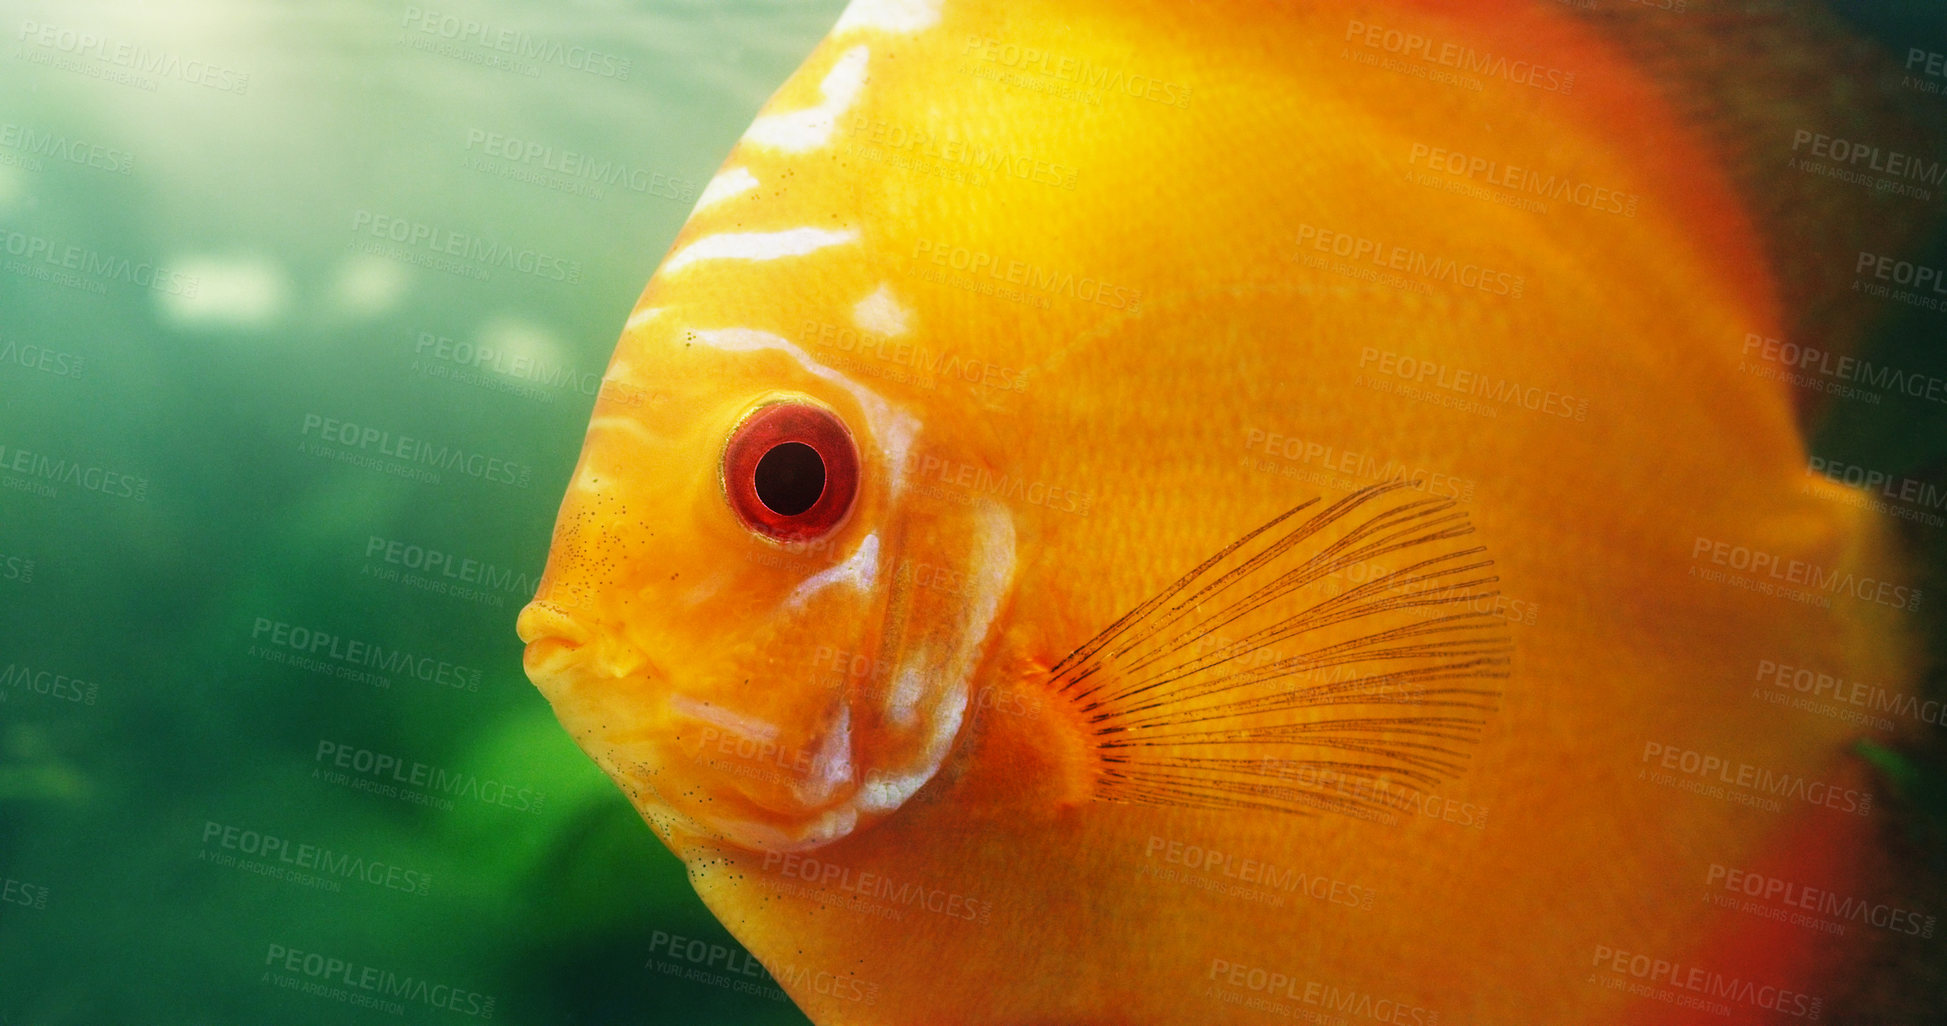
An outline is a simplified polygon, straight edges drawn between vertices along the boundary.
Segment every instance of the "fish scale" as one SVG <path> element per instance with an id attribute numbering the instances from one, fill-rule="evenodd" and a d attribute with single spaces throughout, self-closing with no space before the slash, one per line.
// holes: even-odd
<path id="1" fill-rule="evenodd" d="M 1674 1013 L 1603 961 L 1619 950 L 1808 993 L 1831 987 L 1845 954 L 1808 935 L 1756 940 L 1698 895 L 1707 863 L 1780 864 L 1863 886 L 1864 818 L 1792 798 L 1774 811 L 1683 789 L 1685 760 L 1709 758 L 1856 798 L 1872 791 L 1843 721 L 1781 714 L 1748 694 L 1760 661 L 1826 666 L 1905 689 L 1915 669 L 1900 610 L 1843 593 L 1815 605 L 1713 579 L 1717 547 L 1899 583 L 1889 532 L 1838 484 L 1808 477 L 1791 395 L 1739 369 L 1738 338 L 1779 334 L 1795 312 L 1768 271 L 1767 239 L 1710 143 L 1618 47 L 1554 4 L 1383 3 L 1325 12 L 1263 4 L 858 2 L 760 115 L 709 187 L 629 320 L 596 410 L 536 602 L 521 618 L 529 672 L 565 724 L 689 867 L 699 895 L 817 1022 L 1246 1022 L 1307 1014 L 1396 1022 L 1630 1022 Z M 858 441 L 859 494 L 813 551 L 795 551 L 737 519 L 723 457 L 737 423 L 773 402 L 837 420 Z M 1567 93 L 1492 78 L 1474 93 L 1359 62 L 1354 24 L 1399 25 L 1479 54 L 1538 53 L 1576 71 Z M 854 337 L 1025 370 L 1025 390 L 895 373 L 834 343 Z M 840 777 L 767 778 L 695 753 L 729 735 L 850 756 Z M 1452 531 L 1332 564 L 1337 539 L 1389 538 L 1453 516 Z M 1521 296 L 1491 294 L 1434 271 L 1433 258 L 1521 277 Z M 1209 657 L 1241 637 L 1277 657 L 1256 676 Z M 979 181 L 953 178 L 981 154 L 1013 157 Z M 1465 576 L 1410 582 L 1420 565 L 1469 568 Z M 627 404 L 630 387 L 670 393 L 653 408 Z M 1777 1013 L 1734 994 L 1739 1021 Z M 869 673 L 820 672 L 857 655 Z M 1351 620 L 1322 614 L 1365 595 Z"/>

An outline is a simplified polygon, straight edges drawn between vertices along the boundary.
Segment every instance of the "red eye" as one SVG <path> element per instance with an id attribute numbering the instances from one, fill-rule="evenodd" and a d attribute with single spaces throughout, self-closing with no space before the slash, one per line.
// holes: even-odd
<path id="1" fill-rule="evenodd" d="M 723 457 L 723 480 L 729 504 L 748 528 L 781 541 L 807 540 L 828 534 L 845 520 L 858 489 L 859 455 L 851 434 L 834 413 L 805 402 L 782 402 L 762 407 L 742 421 L 732 432 Z"/>

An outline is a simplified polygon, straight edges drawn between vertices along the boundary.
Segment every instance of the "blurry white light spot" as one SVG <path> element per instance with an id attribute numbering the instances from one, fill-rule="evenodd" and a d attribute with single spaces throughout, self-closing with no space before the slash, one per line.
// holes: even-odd
<path id="1" fill-rule="evenodd" d="M 407 283 L 407 271 L 396 263 L 376 256 L 362 255 L 347 260 L 340 264 L 332 290 L 332 299 L 336 306 L 347 312 L 362 316 L 378 315 L 393 308 L 404 295 Z"/>
<path id="2" fill-rule="evenodd" d="M 569 349 L 562 340 L 544 327 L 514 316 L 502 315 L 488 320 L 475 332 L 475 344 L 469 360 L 484 368 L 526 379 L 581 378 L 594 376 L 581 374 L 568 367 Z"/>
<path id="3" fill-rule="evenodd" d="M 0 209 L 16 207 L 25 195 L 24 183 L 21 173 L 14 168 L 0 163 Z"/>
<path id="4" fill-rule="evenodd" d="M 184 287 L 157 293 L 165 317 L 179 325 L 194 327 L 261 328 L 279 320 L 288 303 L 290 288 L 283 269 L 268 259 L 254 256 L 246 257 L 189 256 L 170 259 L 164 264 Z"/>

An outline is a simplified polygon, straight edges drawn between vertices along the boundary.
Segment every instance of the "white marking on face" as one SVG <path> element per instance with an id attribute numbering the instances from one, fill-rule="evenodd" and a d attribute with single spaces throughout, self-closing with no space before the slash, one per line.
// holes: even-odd
<path id="1" fill-rule="evenodd" d="M 771 723 L 735 713 L 706 701 L 690 698 L 679 693 L 670 695 L 668 701 L 673 710 L 685 716 L 712 724 L 740 737 L 761 742 L 775 741 L 780 732 L 779 727 Z"/>
<path id="2" fill-rule="evenodd" d="M 849 110 L 865 84 L 869 49 L 861 44 L 843 53 L 821 83 L 822 102 L 815 107 L 758 117 L 746 132 L 744 140 L 790 153 L 800 153 L 825 145 L 829 140 L 841 117 Z"/>
<path id="3" fill-rule="evenodd" d="M 932 26 L 940 20 L 941 0 L 853 0 L 842 15 L 833 30 L 834 35 L 858 29 L 874 29 L 890 32 L 908 33 L 920 31 Z"/>
<path id="4" fill-rule="evenodd" d="M 851 556 L 844 561 L 818 573 L 800 583 L 787 599 L 787 607 L 798 609 L 813 596 L 834 584 L 850 583 L 861 593 L 869 591 L 875 582 L 878 566 L 878 538 L 875 532 L 865 535 Z"/>
<path id="5" fill-rule="evenodd" d="M 587 466 L 573 479 L 572 486 L 574 490 L 585 493 L 596 494 L 606 491 L 608 486 L 600 483 L 596 469 L 592 466 Z"/>
<path id="6" fill-rule="evenodd" d="M 719 259 L 768 260 L 808 254 L 828 247 L 856 241 L 859 236 L 857 230 L 847 229 L 837 230 L 802 227 L 773 232 L 720 233 L 699 239 L 672 256 L 662 266 L 660 273 L 671 274 L 700 261 Z"/>
<path id="7" fill-rule="evenodd" d="M 649 307 L 633 312 L 625 324 L 625 330 L 633 330 L 647 323 L 661 313 L 664 308 L 656 307 Z"/>
<path id="8" fill-rule="evenodd" d="M 877 290 L 855 305 L 853 312 L 854 322 L 862 329 L 877 334 L 892 337 L 903 335 L 910 329 L 911 312 L 894 297 L 888 284 L 882 284 Z"/>
<path id="9" fill-rule="evenodd" d="M 849 728 L 850 716 L 849 706 L 841 706 L 835 723 L 820 741 L 816 754 L 812 758 L 807 779 L 794 789 L 799 800 L 809 805 L 821 805 L 830 801 L 840 788 L 852 782 L 855 777 Z"/>
<path id="10" fill-rule="evenodd" d="M 907 665 L 901 669 L 892 688 L 888 690 L 885 703 L 885 714 L 894 725 L 905 727 L 913 725 L 916 721 L 917 704 L 923 690 L 924 680 L 917 666 Z M 917 664 L 930 665 L 933 661 L 931 653 L 922 652 L 914 659 Z"/>
<path id="11" fill-rule="evenodd" d="M 886 813 L 898 808 L 935 775 L 961 724 L 966 702 L 967 689 L 964 683 L 956 681 L 944 697 L 938 718 L 915 768 L 903 773 L 874 772 L 869 774 L 852 802 L 859 810 L 869 813 Z"/>
<path id="12" fill-rule="evenodd" d="M 902 726 L 914 723 L 927 686 L 947 681 L 945 692 L 927 706 L 931 719 L 920 751 L 902 772 L 872 772 L 854 802 L 865 813 L 888 812 L 903 803 L 935 774 L 949 752 L 963 720 L 971 680 L 1013 574 L 1016 561 L 1016 538 L 1012 519 L 1000 504 L 985 501 L 979 508 L 973 532 L 968 573 L 968 600 L 961 606 L 961 619 L 949 636 L 965 640 L 942 656 L 931 651 L 917 651 L 899 667 L 894 686 L 885 703 L 889 719 Z"/>
<path id="13" fill-rule="evenodd" d="M 760 183 L 749 171 L 741 167 L 725 169 L 710 180 L 702 191 L 691 212 L 692 216 L 703 209 L 756 188 Z"/>
<path id="14" fill-rule="evenodd" d="M 786 830 L 770 824 L 724 817 L 700 817 L 696 822 L 704 823 L 717 837 L 743 847 L 768 852 L 789 852 L 813 849 L 850 834 L 856 826 L 857 814 L 853 808 L 841 806 L 823 813 L 815 820 L 795 830 Z"/>
<path id="15" fill-rule="evenodd" d="M 956 636 L 984 640 L 995 621 L 1003 598 L 1008 591 L 1016 565 L 1016 534 L 1013 520 L 1000 504 L 984 502 L 979 509 L 975 541 L 970 549 L 969 566 L 965 578 L 968 601 L 962 604 L 962 622 Z M 965 673 L 971 676 L 977 657 L 978 645 L 973 650 L 962 652 Z"/>

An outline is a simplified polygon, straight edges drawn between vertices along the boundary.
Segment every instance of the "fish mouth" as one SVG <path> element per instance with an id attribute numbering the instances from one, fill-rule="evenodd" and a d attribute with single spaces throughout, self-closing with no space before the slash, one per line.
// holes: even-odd
<path id="1" fill-rule="evenodd" d="M 565 680 L 576 674 L 594 679 L 655 678 L 659 676 L 644 652 L 605 629 L 599 620 L 550 600 L 536 599 L 523 608 L 516 622 L 517 635 L 526 643 L 522 663 L 531 680 L 539 687 L 549 680 Z"/>
<path id="2" fill-rule="evenodd" d="M 538 668 L 547 669 L 564 655 L 570 655 L 582 648 L 592 636 L 592 630 L 585 621 L 558 604 L 536 599 L 523 608 L 516 621 L 517 634 L 526 645 L 523 662 L 531 675 Z"/>

